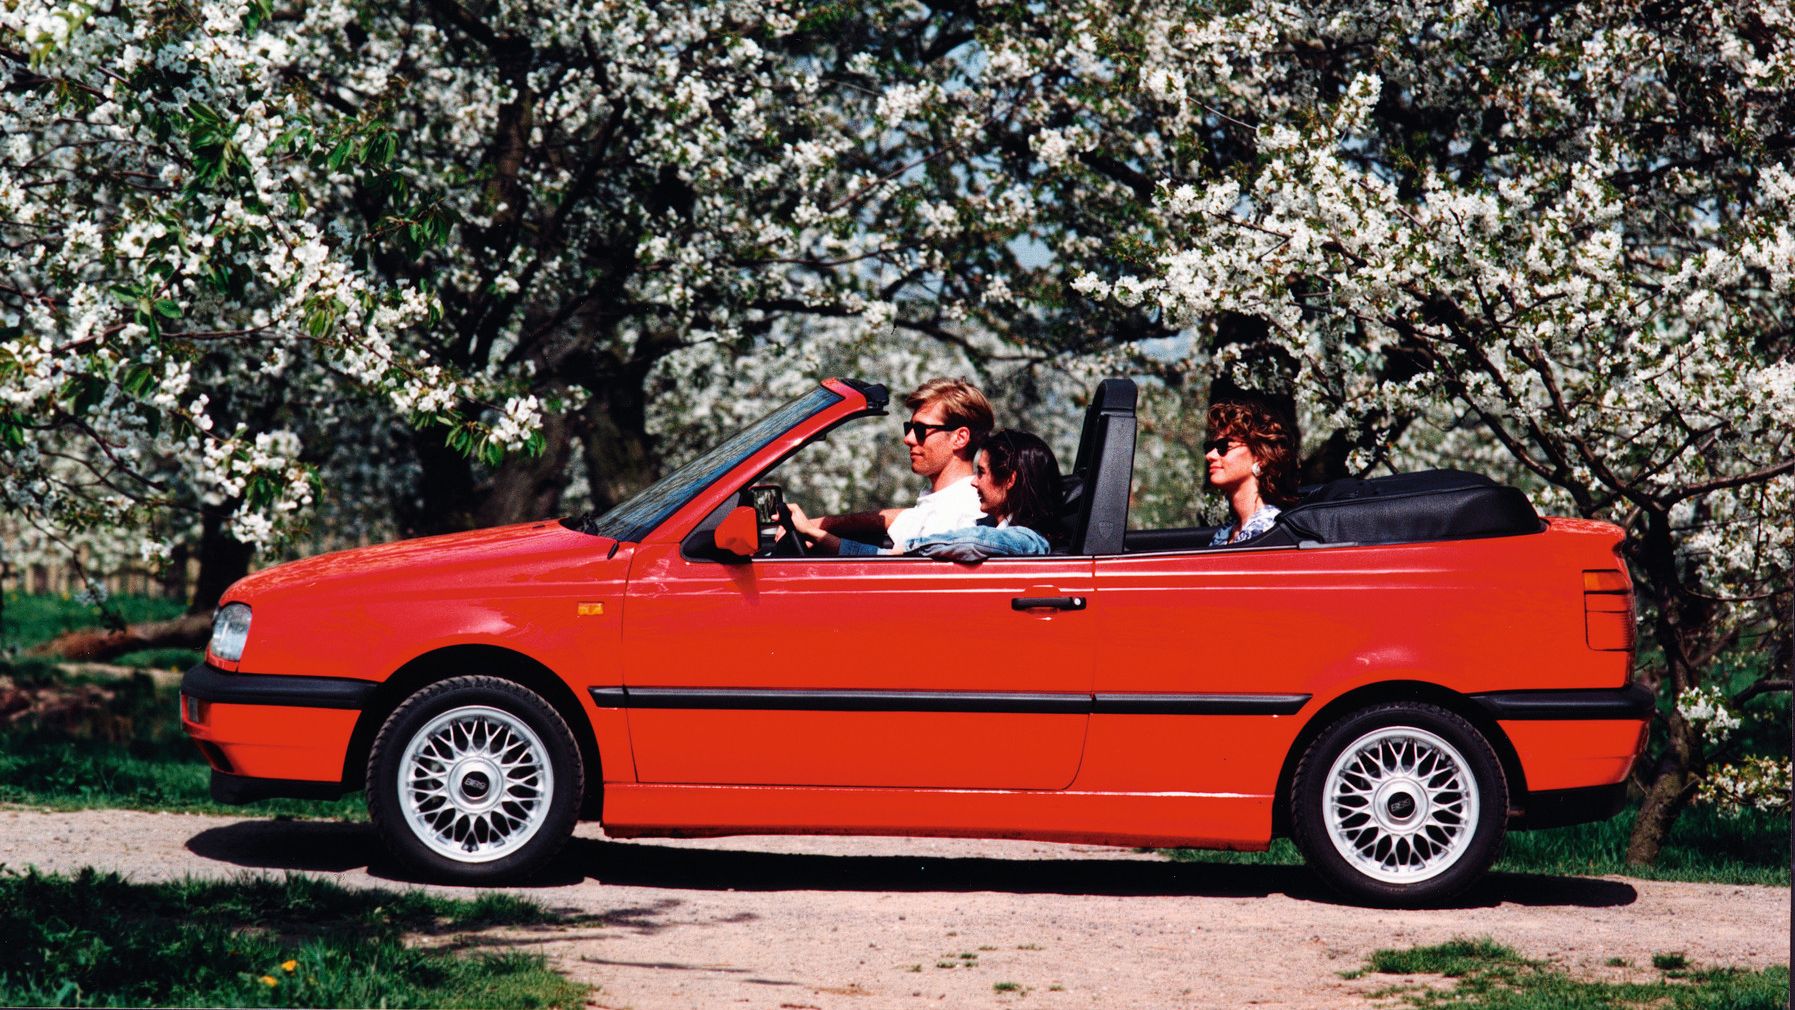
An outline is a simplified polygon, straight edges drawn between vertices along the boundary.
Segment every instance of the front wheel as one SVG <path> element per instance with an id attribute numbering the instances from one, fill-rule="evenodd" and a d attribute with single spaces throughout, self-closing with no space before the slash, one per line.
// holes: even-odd
<path id="1" fill-rule="evenodd" d="M 434 683 L 408 698 L 387 718 L 370 752 L 366 787 L 370 816 L 383 841 L 402 861 L 433 879 L 470 884 L 491 884 L 523 878 L 541 869 L 566 843 L 576 819 L 584 787 L 580 751 L 564 719 L 543 697 L 512 681 L 469 675 Z"/>
<path id="2" fill-rule="evenodd" d="M 1459 894 L 1481 877 L 1499 853 L 1507 816 L 1507 788 L 1501 765 L 1488 742 L 1469 722 L 1444 708 L 1418 703 L 1394 703 L 1365 708 L 1330 725 L 1309 746 L 1297 768 L 1291 790 L 1293 836 L 1312 868 L 1330 884 L 1353 899 L 1386 905 L 1411 906 L 1441 902 Z"/>

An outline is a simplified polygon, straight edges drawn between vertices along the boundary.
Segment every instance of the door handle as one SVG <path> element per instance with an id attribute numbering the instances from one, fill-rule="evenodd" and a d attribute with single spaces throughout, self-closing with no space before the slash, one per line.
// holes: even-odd
<path id="1" fill-rule="evenodd" d="M 1011 610 L 1020 611 L 1035 609 L 1051 609 L 1081 611 L 1086 607 L 1086 598 L 1082 596 L 1024 596 L 1011 599 Z"/>

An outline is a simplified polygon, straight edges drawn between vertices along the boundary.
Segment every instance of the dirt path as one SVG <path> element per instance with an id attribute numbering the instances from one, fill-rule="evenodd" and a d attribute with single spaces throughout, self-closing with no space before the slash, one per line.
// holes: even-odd
<path id="1" fill-rule="evenodd" d="M 546 954 L 571 976 L 597 984 L 596 1007 L 869 1010 L 888 1007 L 1238 1007 L 1337 1008 L 1374 1006 L 1365 994 L 1394 982 L 1390 976 L 1342 980 L 1373 949 L 1484 935 L 1588 977 L 1624 977 L 1629 970 L 1604 966 L 1610 957 L 1648 966 L 1652 953 L 1681 951 L 1697 964 L 1759 967 L 1787 962 L 1791 897 L 1787 889 L 1650 882 L 1618 878 L 1492 877 L 1461 909 L 1383 912 L 1339 905 L 1299 869 L 1176 864 L 1127 850 L 1014 842 L 907 839 L 745 838 L 697 841 L 612 842 L 588 824 L 543 886 L 518 890 L 542 904 L 586 916 L 581 925 L 512 933 L 507 942 Z M 49 813 L 0 808 L 0 864 L 62 872 L 92 865 L 143 880 L 299 870 L 355 886 L 403 887 L 366 826 L 113 811 Z"/>

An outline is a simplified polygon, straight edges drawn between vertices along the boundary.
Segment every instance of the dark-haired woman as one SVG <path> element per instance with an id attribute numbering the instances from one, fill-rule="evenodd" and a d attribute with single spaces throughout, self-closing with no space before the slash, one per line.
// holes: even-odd
<path id="1" fill-rule="evenodd" d="M 978 525 L 914 539 L 906 545 L 906 553 L 959 561 L 978 561 L 991 556 L 1048 554 L 1059 531 L 1058 513 L 1061 501 L 1060 474 L 1055 456 L 1043 440 L 1030 433 L 1002 429 L 987 436 L 975 460 L 974 485 L 985 517 Z"/>
<path id="2" fill-rule="evenodd" d="M 1228 499 L 1233 521 L 1216 531 L 1210 546 L 1224 546 L 1245 541 L 1272 528 L 1281 509 L 1296 500 L 1297 440 L 1294 427 L 1263 401 L 1242 398 L 1211 404 L 1208 414 L 1208 428 L 1211 438 L 1205 446 L 1209 482 Z"/>

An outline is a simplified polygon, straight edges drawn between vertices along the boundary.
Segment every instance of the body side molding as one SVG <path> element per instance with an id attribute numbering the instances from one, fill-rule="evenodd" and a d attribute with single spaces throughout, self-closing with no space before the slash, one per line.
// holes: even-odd
<path id="1" fill-rule="evenodd" d="M 1115 694 L 867 690 L 756 689 L 752 688 L 594 687 L 588 690 L 595 704 L 604 708 L 899 712 L 942 712 L 1082 714 L 1286 715 L 1295 713 L 1309 700 L 1309 695 L 1209 694 Z"/>

